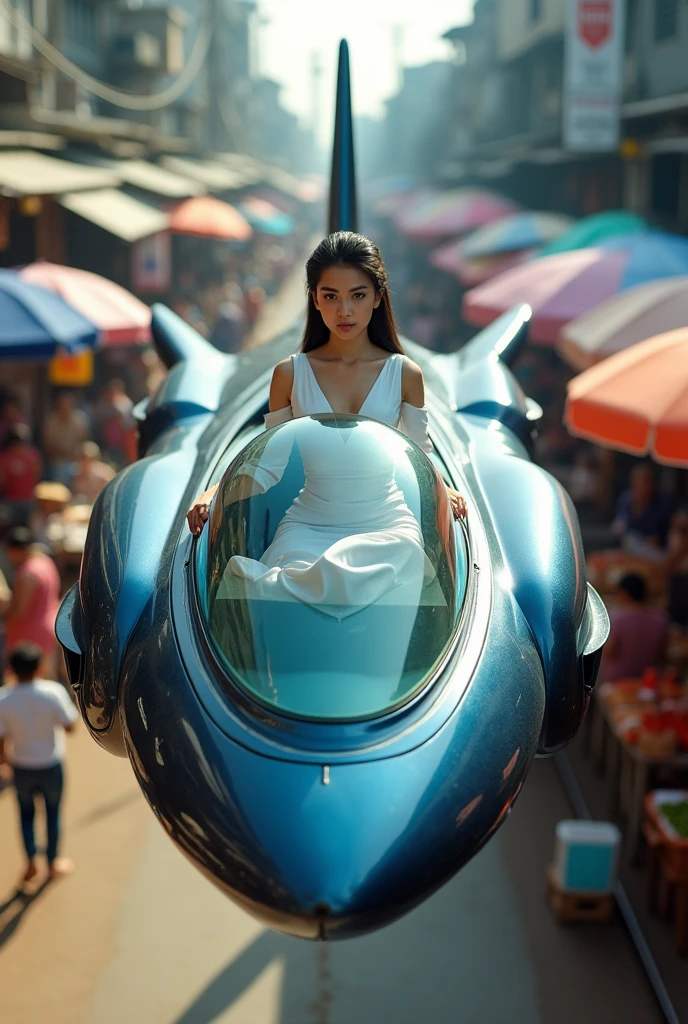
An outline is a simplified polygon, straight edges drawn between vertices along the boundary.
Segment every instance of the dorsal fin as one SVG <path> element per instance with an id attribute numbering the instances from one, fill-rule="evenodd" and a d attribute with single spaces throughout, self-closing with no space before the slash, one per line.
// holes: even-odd
<path id="1" fill-rule="evenodd" d="M 358 219 L 354 151 L 349 52 L 347 41 L 340 41 L 337 86 L 333 152 L 330 191 L 328 232 L 332 233 L 339 230 L 358 231 Z"/>

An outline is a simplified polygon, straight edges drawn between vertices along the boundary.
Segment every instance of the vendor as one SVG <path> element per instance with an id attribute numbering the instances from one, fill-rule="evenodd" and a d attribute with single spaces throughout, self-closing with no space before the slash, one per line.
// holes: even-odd
<path id="1" fill-rule="evenodd" d="M 79 448 L 79 457 L 73 468 L 71 487 L 75 500 L 80 500 L 92 505 L 102 490 L 115 476 L 115 470 L 108 464 L 100 459 L 101 453 L 100 447 L 94 441 L 84 441 Z"/>
<path id="2" fill-rule="evenodd" d="M 622 545 L 629 553 L 655 561 L 660 561 L 663 557 L 661 550 L 665 545 L 672 512 L 672 503 L 668 495 L 661 492 L 657 486 L 655 467 L 650 463 L 641 463 L 632 470 L 630 478 L 630 487 L 620 495 L 616 515 L 612 528 L 621 538 Z"/>
<path id="3" fill-rule="evenodd" d="M 621 679 L 639 679 L 647 668 L 661 665 L 664 661 L 669 632 L 667 614 L 647 606 L 647 586 L 642 576 L 629 573 L 621 578 L 617 587 L 617 607 L 610 612 L 610 636 L 604 648 L 600 670 L 600 679 L 609 682 Z"/>

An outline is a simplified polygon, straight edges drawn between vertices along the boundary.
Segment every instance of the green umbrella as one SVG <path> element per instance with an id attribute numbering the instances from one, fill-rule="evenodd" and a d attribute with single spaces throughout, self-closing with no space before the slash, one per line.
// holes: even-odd
<path id="1" fill-rule="evenodd" d="M 594 246 L 612 236 L 638 232 L 648 229 L 645 220 L 635 213 L 617 210 L 595 214 L 578 221 L 572 228 L 537 252 L 537 257 Z"/>

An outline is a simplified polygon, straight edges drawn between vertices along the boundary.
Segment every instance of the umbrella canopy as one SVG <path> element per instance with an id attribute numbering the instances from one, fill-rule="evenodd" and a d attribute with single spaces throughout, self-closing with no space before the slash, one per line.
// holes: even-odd
<path id="1" fill-rule="evenodd" d="M 621 235 L 626 235 L 646 230 L 648 225 L 641 217 L 634 213 L 626 211 L 607 211 L 583 218 L 557 239 L 546 245 L 540 252 L 540 256 L 551 255 L 597 245 L 607 239 Z"/>
<path id="2" fill-rule="evenodd" d="M 688 325 L 688 276 L 679 276 L 639 285 L 620 293 L 564 326 L 557 341 L 557 348 L 564 359 L 575 368 L 582 370 L 617 352 L 656 335 Z"/>
<path id="3" fill-rule="evenodd" d="M 639 343 L 628 350 L 612 356 L 569 381 L 565 417 L 566 425 L 571 433 L 637 455 L 651 454 L 656 460 L 665 464 L 688 467 L 688 328 L 682 328 Z"/>
<path id="4" fill-rule="evenodd" d="M 542 344 L 553 344 L 564 325 L 614 295 L 642 282 L 688 274 L 688 240 L 660 232 L 643 232 L 611 239 L 602 246 L 577 250 L 537 259 L 499 275 L 485 284 L 471 290 L 464 296 L 463 315 L 469 322 L 485 326 L 516 304 L 528 303 L 533 311 L 529 339 Z"/>
<path id="5" fill-rule="evenodd" d="M 114 282 L 95 274 L 70 267 L 40 261 L 21 268 L 18 272 L 20 277 L 29 284 L 38 285 L 60 295 L 69 305 L 84 316 L 99 329 L 102 343 L 106 345 L 121 344 L 147 344 L 151 338 L 150 324 L 151 320 L 150 308 L 129 292 Z"/>
<path id="6" fill-rule="evenodd" d="M 60 349 L 72 354 L 86 348 L 93 348 L 99 340 L 98 328 L 54 293 L 25 282 L 13 271 L 0 269 L 0 359 L 50 358 Z"/>
<path id="7" fill-rule="evenodd" d="M 293 218 L 268 201 L 254 196 L 248 196 L 242 200 L 239 206 L 239 211 L 253 228 L 261 233 L 282 236 L 294 233 L 294 223 Z"/>
<path id="8" fill-rule="evenodd" d="M 498 255 L 479 258 L 466 257 L 464 241 L 454 240 L 433 251 L 429 258 L 430 264 L 436 268 L 455 275 L 465 287 L 472 287 L 484 282 L 502 272 L 528 260 L 533 251 L 509 252 Z"/>
<path id="9" fill-rule="evenodd" d="M 235 207 L 225 202 L 209 196 L 203 196 L 189 199 L 176 206 L 171 215 L 170 228 L 171 232 L 225 240 L 245 241 L 251 238 L 253 231 L 249 223 Z"/>
<path id="10" fill-rule="evenodd" d="M 542 212 L 523 211 L 501 217 L 470 234 L 465 240 L 464 254 L 469 257 L 488 257 L 526 249 L 533 249 L 560 237 L 571 228 L 574 222 L 571 218 L 559 214 Z"/>
<path id="11" fill-rule="evenodd" d="M 473 230 L 516 210 L 516 204 L 501 195 L 482 189 L 464 188 L 441 193 L 426 203 L 401 213 L 397 219 L 397 225 L 406 235 L 421 240 L 429 240 L 452 234 L 458 234 Z"/>

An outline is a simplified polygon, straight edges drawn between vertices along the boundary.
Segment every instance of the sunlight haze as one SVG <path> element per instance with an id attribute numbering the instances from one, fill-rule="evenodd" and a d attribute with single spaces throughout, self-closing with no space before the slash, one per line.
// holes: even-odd
<path id="1" fill-rule="evenodd" d="M 314 112 L 318 111 L 318 134 L 322 142 L 329 138 L 334 98 L 337 47 L 341 38 L 348 39 L 351 55 L 354 110 L 357 115 L 380 116 L 384 100 L 397 91 L 395 46 L 399 49 L 402 65 L 415 65 L 451 57 L 451 47 L 440 37 L 448 28 L 470 21 L 474 0 L 431 0 L 422 4 L 415 0 L 296 0 L 258 0 L 260 19 L 258 57 L 260 74 L 284 85 L 281 102 L 309 126 L 313 124 Z M 314 103 L 312 69 L 313 53 L 318 55 L 323 70 L 318 98 Z"/>

